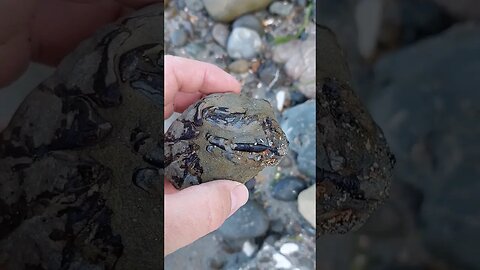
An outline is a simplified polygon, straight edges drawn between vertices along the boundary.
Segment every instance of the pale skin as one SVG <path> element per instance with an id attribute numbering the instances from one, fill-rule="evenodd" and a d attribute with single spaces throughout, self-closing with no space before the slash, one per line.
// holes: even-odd
<path id="1" fill-rule="evenodd" d="M 91 35 L 100 27 L 136 9 L 158 1 L 146 0 L 23 0 L 0 0 L 0 88 L 7 86 L 20 77 L 32 60 L 54 66 L 58 64 L 64 56 L 73 50 L 79 42 Z M 242 183 L 226 180 L 219 180 L 187 188 L 181 191 L 176 190 L 169 182 L 165 180 L 164 213 L 164 257 L 178 249 L 187 245 L 218 228 L 221 224 L 248 200 L 248 190 Z M 240 93 L 240 85 L 234 78 L 216 66 L 202 62 L 165 55 L 165 101 L 164 114 L 167 119 L 174 111 L 180 112 L 204 95 L 226 91 Z"/>

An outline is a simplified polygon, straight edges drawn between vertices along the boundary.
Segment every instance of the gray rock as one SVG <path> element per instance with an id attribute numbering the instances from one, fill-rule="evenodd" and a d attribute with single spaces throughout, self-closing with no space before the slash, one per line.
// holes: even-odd
<path id="1" fill-rule="evenodd" d="M 203 4 L 202 0 L 184 0 L 187 8 L 193 11 L 197 11 L 197 12 L 203 9 Z"/>
<path id="2" fill-rule="evenodd" d="M 316 105 L 314 100 L 310 100 L 302 104 L 288 109 L 283 112 L 281 126 L 285 133 L 290 143 L 290 148 L 297 153 L 297 162 L 300 171 L 313 178 L 315 178 L 316 158 L 316 139 L 314 135 L 315 133 L 315 109 Z"/>
<path id="3" fill-rule="evenodd" d="M 255 57 L 262 49 L 262 42 L 261 38 L 257 32 L 253 30 L 246 28 L 242 27 L 238 27 L 233 29 L 229 37 L 227 47 L 227 51 L 230 57 L 237 59 L 241 58 L 248 59 Z"/>
<path id="4" fill-rule="evenodd" d="M 263 35 L 264 33 L 264 28 L 262 24 L 259 19 L 256 16 L 249 14 L 237 18 L 232 25 L 233 28 L 242 27 L 251 29 L 256 31 L 259 35 Z"/>
<path id="5" fill-rule="evenodd" d="M 279 63 L 285 63 L 285 71 L 288 76 L 297 81 L 299 90 L 309 98 L 314 98 L 316 91 L 315 83 L 316 73 L 316 50 L 315 37 L 311 36 L 306 41 L 294 40 L 284 44 L 282 44 L 273 48 L 273 60 Z"/>
<path id="6" fill-rule="evenodd" d="M 288 177 L 280 180 L 275 184 L 272 190 L 272 196 L 276 199 L 286 201 L 292 201 L 297 199 L 298 195 L 302 190 L 306 188 L 306 184 L 303 180 L 293 177 Z"/>
<path id="7" fill-rule="evenodd" d="M 480 241 L 480 212 L 478 207 L 480 203 L 479 160 L 480 146 L 478 142 L 480 135 L 478 108 L 480 76 L 475 76 L 480 68 L 480 24 L 459 24 L 442 34 L 411 46 L 382 59 L 375 67 L 377 96 L 371 103 L 372 114 L 384 128 L 385 135 L 397 157 L 396 177 L 420 189 L 424 195 L 424 202 L 421 209 L 422 229 L 425 238 L 432 251 L 447 260 L 474 268 L 480 265 L 477 246 Z"/>
<path id="8" fill-rule="evenodd" d="M 274 2 L 270 5 L 269 10 L 271 13 L 276 14 L 282 16 L 287 16 L 292 12 L 293 8 L 294 7 L 292 3 L 280 1 L 275 1 L 277 2 Z"/>
<path id="9" fill-rule="evenodd" d="M 170 35 L 172 45 L 175 46 L 180 47 L 186 44 L 186 43 L 188 39 L 187 33 L 182 29 L 176 29 L 175 31 L 171 32 L 171 37 Z"/>
<path id="10" fill-rule="evenodd" d="M 316 154 L 317 197 L 317 225 L 316 230 L 317 236 L 327 233 L 343 233 L 357 229 L 365 222 L 373 211 L 388 197 L 393 166 L 395 162 L 394 157 L 390 151 L 382 131 L 375 123 L 351 88 L 348 79 L 348 69 L 342 52 L 332 32 L 323 27 L 317 27 L 316 31 L 321 41 L 317 53 L 319 64 L 316 74 L 317 82 L 316 105 L 316 143 L 318 150 Z"/>
<path id="11" fill-rule="evenodd" d="M 218 23 L 214 25 L 212 29 L 212 34 L 213 38 L 217 43 L 223 47 L 225 47 L 227 43 L 227 41 L 230 31 L 229 31 L 227 26 L 223 24 Z"/>
<path id="12" fill-rule="evenodd" d="M 250 199 L 245 205 L 240 208 L 237 212 L 227 219 L 224 223 L 218 230 L 225 238 L 233 239 L 237 239 L 252 238 L 264 235 L 269 227 L 269 221 L 263 208 L 254 201 Z"/>
<path id="13" fill-rule="evenodd" d="M 242 15 L 247 13 L 265 8 L 272 0 L 244 0 L 240 1 L 230 0 L 203 0 L 204 5 L 207 11 L 212 18 L 216 20 L 225 22 L 229 22 Z"/>

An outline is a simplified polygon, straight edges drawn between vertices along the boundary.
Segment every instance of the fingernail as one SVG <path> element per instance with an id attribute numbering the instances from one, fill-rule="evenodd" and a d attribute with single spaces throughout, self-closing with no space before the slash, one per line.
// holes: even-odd
<path id="1" fill-rule="evenodd" d="M 247 202 L 249 194 L 247 189 L 244 184 L 240 184 L 236 186 L 230 191 L 231 193 L 231 214 L 235 212 L 236 211 Z"/>

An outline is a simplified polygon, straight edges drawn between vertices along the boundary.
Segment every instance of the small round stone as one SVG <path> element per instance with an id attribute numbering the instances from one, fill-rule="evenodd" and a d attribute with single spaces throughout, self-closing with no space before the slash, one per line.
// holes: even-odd
<path id="1" fill-rule="evenodd" d="M 231 72 L 241 74 L 241 73 L 245 73 L 248 71 L 249 67 L 249 65 L 247 61 L 243 59 L 239 59 L 231 63 L 228 67 Z"/>
<path id="2" fill-rule="evenodd" d="M 227 47 L 227 51 L 230 57 L 237 59 L 243 58 L 246 59 L 250 59 L 254 57 L 261 51 L 262 47 L 262 41 L 260 35 L 254 30 L 247 28 L 242 27 L 234 28 L 228 40 Z"/>
<path id="3" fill-rule="evenodd" d="M 284 201 L 292 201 L 297 199 L 298 195 L 302 190 L 306 188 L 306 185 L 304 181 L 300 179 L 293 177 L 289 177 L 282 179 L 275 184 L 272 190 L 272 196 L 276 199 Z"/>

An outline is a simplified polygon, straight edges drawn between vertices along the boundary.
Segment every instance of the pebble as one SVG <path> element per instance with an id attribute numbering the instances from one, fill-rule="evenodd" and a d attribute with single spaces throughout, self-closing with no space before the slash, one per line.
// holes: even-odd
<path id="1" fill-rule="evenodd" d="M 232 21 L 236 18 L 244 14 L 265 8 L 267 6 L 270 4 L 271 0 L 244 0 L 240 1 L 234 0 L 203 0 L 204 5 L 207 11 L 212 18 L 219 21 L 228 22 Z"/>
<path id="2" fill-rule="evenodd" d="M 301 215 L 315 228 L 316 226 L 316 208 L 315 199 L 316 189 L 315 185 L 313 185 L 301 192 L 298 197 L 298 209 Z"/>
<path id="3" fill-rule="evenodd" d="M 173 46 L 180 47 L 185 45 L 188 39 L 187 33 L 182 29 L 177 29 L 173 31 L 170 36 L 171 40 Z"/>
<path id="4" fill-rule="evenodd" d="M 272 191 L 272 195 L 275 199 L 285 201 L 292 201 L 297 199 L 298 195 L 302 190 L 306 188 L 306 186 L 305 182 L 300 179 L 293 177 L 289 177 L 282 179 L 275 184 Z"/>
<path id="5" fill-rule="evenodd" d="M 192 10 L 197 12 L 203 9 L 204 6 L 202 1 L 200 0 L 185 0 L 185 3 L 188 9 Z"/>
<path id="6" fill-rule="evenodd" d="M 228 67 L 229 71 L 240 74 L 248 72 L 249 68 L 249 64 L 246 60 L 242 59 L 240 59 L 231 63 Z"/>
<path id="7" fill-rule="evenodd" d="M 265 85 L 273 87 L 280 85 L 284 82 L 284 77 L 285 75 L 281 69 L 274 62 L 270 60 L 266 60 L 259 68 L 258 73 L 259 78 Z"/>
<path id="8" fill-rule="evenodd" d="M 292 265 L 290 261 L 283 255 L 279 253 L 274 253 L 273 256 L 273 260 L 276 262 L 275 267 L 279 269 L 288 269 L 293 266 Z"/>
<path id="9" fill-rule="evenodd" d="M 293 8 L 294 7 L 292 3 L 277 1 L 270 5 L 269 9 L 270 13 L 275 14 L 282 16 L 287 16 L 292 12 Z"/>
<path id="10" fill-rule="evenodd" d="M 252 238 L 264 235 L 269 227 L 269 221 L 263 208 L 254 201 L 250 199 L 248 202 L 224 222 L 224 223 L 218 230 L 225 238 L 230 239 L 239 239 Z"/>
<path id="11" fill-rule="evenodd" d="M 480 136 L 479 109 L 480 91 L 479 93 L 480 77 L 473 74 L 480 69 L 479 55 L 480 47 L 480 28 L 478 24 L 465 23 L 454 26 L 440 34 L 421 41 L 382 58 L 375 66 L 375 91 L 382 94 L 374 97 L 370 102 L 372 115 L 384 129 L 389 144 L 397 159 L 395 170 L 395 179 L 407 182 L 421 191 L 422 197 L 420 214 L 422 238 L 432 251 L 440 253 L 467 268 L 478 268 L 480 261 L 477 247 L 480 240 L 480 225 L 478 221 L 480 200 L 480 182 L 478 181 L 480 145 L 477 140 Z"/>
<path id="12" fill-rule="evenodd" d="M 286 92 L 282 90 L 276 93 L 276 102 L 277 110 L 282 111 L 284 107 L 286 100 Z"/>
<path id="13" fill-rule="evenodd" d="M 257 248 L 256 245 L 253 244 L 249 241 L 245 241 L 243 245 L 242 244 L 242 248 L 243 254 L 244 252 L 247 257 L 251 257 L 253 255 Z"/>
<path id="14" fill-rule="evenodd" d="M 290 143 L 290 148 L 297 153 L 297 161 L 298 169 L 303 173 L 315 179 L 316 167 L 316 137 L 311 135 L 316 133 L 316 124 L 315 109 L 316 107 L 315 100 L 308 100 L 308 101 L 294 107 L 289 108 L 283 112 L 281 126 L 285 133 Z"/>
<path id="15" fill-rule="evenodd" d="M 316 74 L 316 60 L 315 55 L 316 51 L 315 40 L 315 36 L 309 36 L 308 40 L 303 41 L 295 40 L 280 45 L 273 48 L 273 60 L 278 63 L 285 63 L 285 71 L 289 77 L 295 80 L 298 80 L 298 89 L 306 96 L 310 98 L 315 98 L 316 90 L 315 78 Z"/>
<path id="16" fill-rule="evenodd" d="M 255 30 L 259 35 L 263 35 L 264 33 L 264 28 L 262 24 L 259 19 L 256 16 L 249 14 L 237 18 L 232 25 L 233 28 L 241 27 L 248 28 L 252 30 Z"/>
<path id="17" fill-rule="evenodd" d="M 224 24 L 222 24 L 218 23 L 214 25 L 212 29 L 212 34 L 213 38 L 217 43 L 223 47 L 225 47 L 226 46 L 229 33 L 228 27 Z"/>
<path id="18" fill-rule="evenodd" d="M 230 57 L 237 59 L 241 58 L 248 59 L 254 58 L 262 49 L 262 43 L 261 39 L 259 35 L 256 31 L 246 28 L 242 27 L 238 27 L 233 29 L 228 40 L 227 47 L 227 51 Z"/>
<path id="19" fill-rule="evenodd" d="M 280 248 L 280 252 L 285 255 L 288 255 L 298 251 L 299 249 L 298 245 L 294 243 L 284 243 Z"/>

